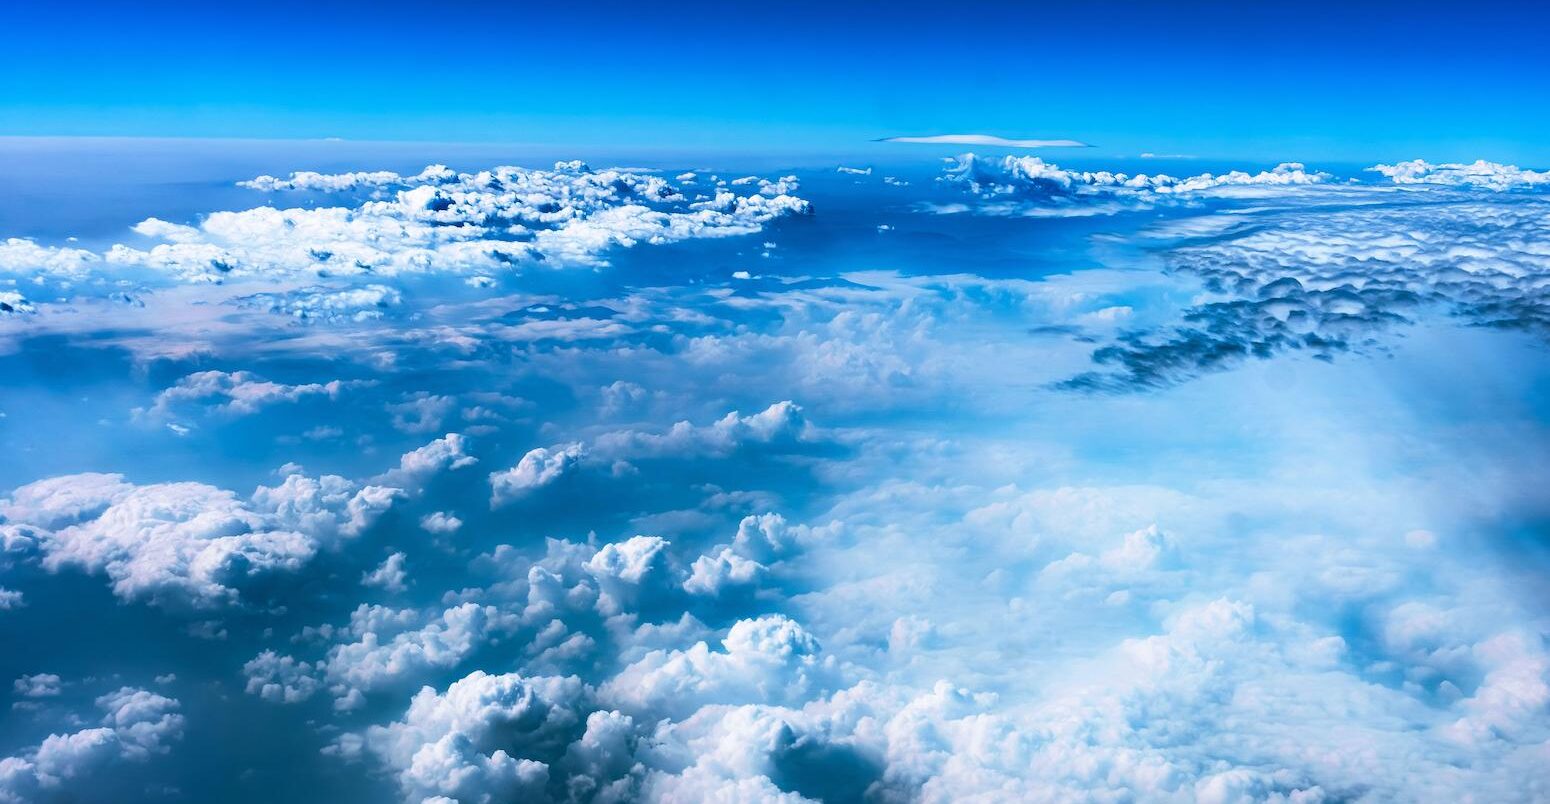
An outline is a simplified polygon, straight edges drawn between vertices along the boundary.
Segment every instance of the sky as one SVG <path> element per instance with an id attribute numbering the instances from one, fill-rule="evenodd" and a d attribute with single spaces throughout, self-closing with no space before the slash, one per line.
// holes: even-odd
<path id="1" fill-rule="evenodd" d="M 848 153 L 870 140 L 895 135 L 972 132 L 1014 137 L 1071 138 L 1098 145 L 1105 156 L 1150 152 L 1253 159 L 1395 160 L 1480 158 L 1546 164 L 1543 58 L 1536 36 L 1546 20 L 1535 4 L 1329 3 L 894 3 L 884 12 L 867 3 L 672 3 L 643 10 L 630 3 L 454 3 L 431 10 L 418 3 L 151 4 L 11 4 L 0 15 L 0 129 L 10 135 L 311 138 L 632 146 L 636 148 Z"/>
<path id="2" fill-rule="evenodd" d="M 618 7 L 353 6 L 6 8 L 0 31 L 0 558 L 0 804 L 232 802 L 919 804 L 1032 801 L 1298 804 L 1550 801 L 1550 176 L 1540 137 L 1530 11 L 1457 9 L 1178 5 Z"/>

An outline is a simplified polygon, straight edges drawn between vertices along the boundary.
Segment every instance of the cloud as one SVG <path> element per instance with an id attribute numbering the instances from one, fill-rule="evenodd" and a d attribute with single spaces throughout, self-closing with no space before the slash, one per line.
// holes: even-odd
<path id="1" fill-rule="evenodd" d="M 55 674 L 40 673 L 20 677 L 13 682 L 13 691 L 16 695 L 29 698 L 50 697 L 58 696 L 61 691 L 61 678 Z"/>
<path id="2" fill-rule="evenodd" d="M 498 507 L 554 482 L 577 466 L 588 453 L 579 441 L 545 448 L 541 447 L 528 450 L 513 468 L 490 474 L 489 479 L 492 488 L 491 505 Z"/>
<path id="3" fill-rule="evenodd" d="M 773 615 L 735 623 L 722 643 L 722 651 L 713 651 L 703 641 L 683 651 L 653 651 L 624 669 L 601 688 L 599 694 L 626 712 L 672 717 L 686 716 L 702 706 L 715 704 L 765 702 L 771 703 L 800 702 L 821 692 L 837 672 L 833 664 L 821 655 L 818 643 L 805 629 L 785 616 Z"/>
<path id="4" fill-rule="evenodd" d="M 279 209 L 272 207 L 210 213 L 193 227 L 149 218 L 134 227 L 139 235 L 159 242 L 144 248 L 119 244 L 99 256 L 111 265 L 146 268 L 182 281 L 226 281 L 242 277 L 331 276 L 387 276 L 438 272 L 471 273 L 538 265 L 603 265 L 611 249 L 753 233 L 777 217 L 810 212 L 809 202 L 794 196 L 796 181 L 754 179 L 737 185 L 752 191 L 742 194 L 722 187 L 709 194 L 687 194 L 661 177 L 629 171 L 593 169 L 579 162 L 567 162 L 547 171 L 510 167 L 454 175 L 437 165 L 409 178 L 385 172 L 326 175 L 305 173 L 283 181 L 264 176 L 249 185 L 266 190 L 304 189 L 332 192 L 373 187 L 382 197 L 353 205 Z M 284 311 L 374 306 L 392 297 L 380 294 L 339 296 L 333 291 L 283 299 L 264 297 L 259 302 Z M 48 262 L 78 272 L 85 258 L 19 241 L 11 246 L 16 261 Z"/>
<path id="5" fill-rule="evenodd" d="M 550 764 L 559 761 L 569 743 L 592 730 L 580 708 L 586 691 L 576 678 L 524 677 L 514 674 L 491 675 L 478 670 L 438 692 L 428 687 L 416 694 L 402 720 L 366 732 L 364 746 L 394 770 L 405 801 L 422 801 L 438 795 L 465 802 L 490 802 L 502 800 L 543 800 L 551 779 Z M 605 739 L 593 731 L 592 746 Z"/>
<path id="6" fill-rule="evenodd" d="M 402 305 L 403 297 L 399 289 L 382 284 L 374 283 L 358 287 L 334 289 L 316 286 L 308 287 L 282 293 L 259 293 L 240 297 L 234 300 L 234 304 L 260 309 L 306 322 L 317 321 L 329 323 L 363 322 L 382 318 L 389 311 Z"/>
<path id="7" fill-rule="evenodd" d="M 5 316 L 30 314 L 36 312 L 35 306 L 23 295 L 15 291 L 0 291 L 0 314 Z"/>
<path id="8" fill-rule="evenodd" d="M 449 535 L 457 532 L 463 525 L 463 521 L 458 517 L 447 512 L 436 511 L 423 516 L 419 522 L 422 529 L 430 533 L 441 535 Z"/>
<path id="9" fill-rule="evenodd" d="M 118 761 L 140 761 L 170 751 L 170 744 L 182 738 L 185 720 L 178 701 L 138 688 L 124 687 L 96 698 L 95 704 L 103 714 L 100 726 L 67 733 L 54 733 L 20 755 L 0 758 L 0 802 L 28 802 L 88 790 L 85 779 Z"/>
<path id="10" fill-rule="evenodd" d="M 327 383 L 310 383 L 294 385 L 272 382 L 247 371 L 229 372 L 213 370 L 193 373 L 180 378 L 174 385 L 158 393 L 152 406 L 143 414 L 158 419 L 171 418 L 180 407 L 195 404 L 210 408 L 221 413 L 236 416 L 253 414 L 266 407 L 278 404 L 298 402 L 309 397 L 336 399 L 345 390 L 370 385 L 370 381 L 347 381 L 333 380 Z"/>
<path id="11" fill-rule="evenodd" d="M 43 567 L 53 572 L 70 566 L 107 575 L 118 598 L 206 608 L 239 602 L 239 588 L 266 574 L 293 572 L 309 562 L 319 549 L 359 534 L 390 505 L 396 490 L 373 486 L 358 487 L 339 476 L 308 477 L 293 473 L 278 487 L 261 487 L 246 501 L 232 492 L 192 481 L 136 486 L 119 475 L 87 474 L 52 478 L 21 487 L 0 503 L 0 512 L 9 520 L 36 528 Z"/>
<path id="12" fill-rule="evenodd" d="M 900 136 L 885 138 L 879 141 L 897 143 L 971 145 L 995 147 L 1023 148 L 1072 147 L 1092 147 L 1086 143 L 1068 139 L 1009 139 L 991 135 L 977 134 L 945 134 L 926 136 Z"/>
<path id="13" fill-rule="evenodd" d="M 407 556 L 404 552 L 395 552 L 374 569 L 363 574 L 361 582 L 364 586 L 380 588 L 389 593 L 401 593 L 407 588 L 407 573 L 404 567 Z"/>
<path id="14" fill-rule="evenodd" d="M 1306 352 L 1326 361 L 1351 352 L 1377 352 L 1391 334 L 1436 309 L 1475 326 L 1550 335 L 1550 290 L 1541 279 L 1550 264 L 1542 249 L 1524 246 L 1550 238 L 1543 214 L 1549 206 L 1537 199 L 1507 204 L 1474 199 L 1443 205 L 1421 202 L 1329 212 L 1292 210 L 1260 216 L 1253 226 L 1229 231 L 1204 244 L 1173 248 L 1166 257 L 1169 270 L 1202 279 L 1209 293 L 1183 312 L 1182 322 L 1172 326 L 1128 331 L 1093 355 L 1105 369 L 1074 377 L 1066 387 L 1099 390 L 1122 390 L 1170 385 L 1197 375 L 1288 352 Z"/>
<path id="15" fill-rule="evenodd" d="M 1256 194 L 1296 192 L 1309 186 L 1329 182 L 1330 174 L 1309 171 L 1300 163 L 1282 163 L 1271 170 L 1255 173 L 1232 171 L 1222 174 L 1205 173 L 1184 177 L 1103 171 L 1080 171 L 1066 169 L 1037 157 L 1005 156 L 996 160 L 965 153 L 947 167 L 941 179 L 950 186 L 959 187 L 978 200 L 978 211 L 987 214 L 1010 215 L 1096 215 L 1186 201 L 1196 196 L 1229 193 Z"/>
<path id="16" fill-rule="evenodd" d="M 1482 160 L 1467 164 L 1459 163 L 1432 164 L 1420 159 L 1391 164 L 1379 164 L 1366 170 L 1379 173 L 1398 185 L 1428 185 L 1450 187 L 1483 188 L 1498 191 L 1521 189 L 1533 189 L 1550 187 L 1550 171 L 1534 171 Z"/>
<path id="17" fill-rule="evenodd" d="M 440 474 L 465 468 L 478 463 L 478 459 L 466 453 L 466 439 L 459 433 L 449 433 L 403 455 L 397 467 L 381 475 L 377 480 L 381 483 L 401 488 L 412 493 L 418 493 L 434 478 Z"/>
<path id="18" fill-rule="evenodd" d="M 266 650 L 243 666 L 243 673 L 246 678 L 246 693 L 256 695 L 266 701 L 289 704 L 309 700 L 323 685 L 316 675 L 318 668 L 306 662 L 300 662 L 289 656 L 281 656 L 270 650 Z"/>

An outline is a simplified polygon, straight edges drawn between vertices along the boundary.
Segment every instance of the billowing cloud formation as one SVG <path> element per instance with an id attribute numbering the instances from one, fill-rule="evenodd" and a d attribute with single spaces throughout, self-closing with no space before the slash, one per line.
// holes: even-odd
<path id="1" fill-rule="evenodd" d="M 402 295 L 399 290 L 382 284 L 372 283 L 360 287 L 341 289 L 310 287 L 284 293 L 261 293 L 240 298 L 237 303 L 293 317 L 298 320 L 335 322 L 344 321 L 362 322 L 383 317 L 387 311 L 402 304 Z"/>
<path id="2" fill-rule="evenodd" d="M 330 275 L 497 271 L 534 263 L 598 265 L 609 248 L 754 232 L 775 216 L 808 212 L 808 203 L 789 194 L 795 183 L 762 181 L 744 185 L 754 192 L 742 196 L 733 188 L 716 188 L 712 194 L 690 197 L 658 176 L 613 170 L 595 171 L 578 162 L 560 163 L 551 171 L 504 167 L 474 174 L 451 174 L 431 170 L 411 178 L 379 173 L 336 177 L 308 175 L 281 182 L 258 180 L 263 187 L 339 190 L 363 185 L 396 189 L 388 199 L 362 202 L 359 206 L 279 209 L 271 207 L 211 214 L 195 227 L 149 219 L 136 227 L 141 235 L 164 242 L 146 249 L 118 245 L 104 257 L 112 263 L 150 267 L 190 280 L 212 280 L 245 275 L 326 274 Z"/>
<path id="3" fill-rule="evenodd" d="M 1091 147 L 1086 143 L 1069 139 L 1010 139 L 997 136 L 980 134 L 944 134 L 924 136 L 899 136 L 886 138 L 880 141 L 898 143 L 970 145 L 996 147 L 1019 148 L 1075 147 Z"/>
<path id="4" fill-rule="evenodd" d="M 1128 174 L 1119 172 L 1067 170 L 1037 157 L 1007 156 L 994 160 L 968 154 L 958 157 L 941 178 L 947 183 L 960 186 L 981 200 L 981 211 L 993 214 L 1102 214 L 1206 193 L 1279 191 L 1328 181 L 1329 174 L 1310 172 L 1300 163 L 1284 163 L 1271 170 L 1252 173 L 1233 171 L 1219 175 L 1208 173 L 1179 178 L 1163 174 Z"/>
<path id="5" fill-rule="evenodd" d="M 525 453 L 514 467 L 490 475 L 492 505 L 497 507 L 522 497 L 534 490 L 546 486 L 579 469 L 589 467 L 616 473 L 627 469 L 632 461 L 653 459 L 692 460 L 727 456 L 741 449 L 795 449 L 815 439 L 815 431 L 802 415 L 801 407 L 788 400 L 775 403 L 755 414 L 744 415 L 734 410 L 709 425 L 696 425 L 688 421 L 679 421 L 662 433 L 633 430 L 612 431 L 599 435 L 590 446 L 577 442 L 535 448 Z"/>
<path id="6" fill-rule="evenodd" d="M 115 761 L 144 761 L 150 756 L 168 752 L 171 743 L 181 739 L 184 727 L 184 716 L 178 712 L 180 702 L 142 689 L 125 687 L 97 698 L 96 705 L 104 713 L 99 726 L 70 733 L 53 733 L 39 744 L 20 755 L 0 758 L 0 801 L 8 804 L 50 799 L 59 795 L 72 796 L 87 779 Z"/>
<path id="7" fill-rule="evenodd" d="M 272 382 L 247 371 L 228 372 L 212 370 L 187 375 L 157 395 L 153 405 L 146 414 L 158 418 L 169 417 L 184 406 L 202 405 L 233 416 L 251 414 L 271 405 L 298 401 L 308 397 L 337 398 L 342 391 L 368 383 L 335 380 L 325 383 L 310 383 L 294 385 Z"/>
<path id="8" fill-rule="evenodd" d="M 1550 187 L 1550 171 L 1534 171 L 1482 160 L 1467 164 L 1457 163 L 1432 164 L 1420 159 L 1390 165 L 1380 164 L 1367 169 L 1379 173 L 1398 185 L 1433 185 L 1459 187 L 1476 187 L 1500 191 L 1512 189 Z"/>
<path id="9" fill-rule="evenodd" d="M 71 752 L 115 761 L 174 743 L 152 736 L 169 713 L 202 735 L 240 718 L 251 775 L 188 741 L 164 779 L 203 801 L 235 789 L 332 789 L 411 804 L 509 801 L 1243 801 L 1542 800 L 1550 728 L 1550 658 L 1532 523 L 1543 521 L 1542 360 L 1546 263 L 1543 198 L 1481 186 L 1334 181 L 1296 167 L 1211 177 L 1147 178 L 986 161 L 982 178 L 887 187 L 888 208 L 858 202 L 883 188 L 822 170 L 823 225 L 777 227 L 758 243 L 687 244 L 617 270 L 444 277 L 371 274 L 355 286 L 297 276 L 268 287 L 156 289 L 145 308 L 116 305 L 101 328 L 5 342 L 22 390 L 4 399 L 18 486 L 0 505 L 0 580 L 28 595 L 2 617 L 34 634 L 54 625 L 61 587 L 101 606 L 100 581 L 55 575 L 66 565 L 106 577 L 123 600 L 158 603 L 101 609 L 101 679 L 125 670 L 122 655 L 169 664 L 157 687 L 186 705 L 97 727 L 69 710 L 88 687 L 76 641 L 6 658 L 18 742 L 0 752 L 0 788 L 34 800 L 44 775 L 101 797 L 107 775 L 37 773 Z M 303 175 L 257 182 L 289 206 L 394 204 L 406 191 L 463 193 L 464 176 L 436 168 L 420 174 Z M 1099 222 L 925 214 L 945 198 L 986 211 L 1137 210 Z M 114 427 L 132 407 L 157 408 L 211 425 L 178 440 L 158 427 Z M 53 301 L 5 325 L 14 333 L 87 304 Z M 67 474 L 109 449 L 133 472 Z M 685 199 L 722 181 L 700 170 L 673 182 Z M 228 302 L 186 305 L 164 322 L 156 295 Z M 64 353 L 91 393 L 46 371 Z M 181 352 L 94 359 L 177 341 Z M 724 190 L 765 196 L 757 179 L 734 179 Z M 1260 361 L 1194 384 L 1182 381 L 1253 358 Z M 1072 386 L 1144 393 L 1075 395 Z"/>
<path id="10" fill-rule="evenodd" d="M 32 313 L 36 311 L 35 307 L 21 293 L 14 291 L 0 291 L 0 315 L 18 315 Z"/>
<path id="11" fill-rule="evenodd" d="M 247 501 L 232 492 L 197 482 L 136 485 L 115 474 L 84 474 L 51 478 L 18 488 L 11 497 L 0 502 L 0 512 L 13 527 L 25 528 L 43 553 L 42 565 L 53 572 L 70 566 L 107 575 L 120 599 L 209 607 L 238 602 L 240 588 L 258 577 L 278 572 L 292 572 L 309 562 L 318 549 L 358 535 L 391 505 L 396 490 L 378 486 L 359 486 L 332 474 L 314 478 L 292 473 L 279 486 L 258 488 Z"/>
<path id="12" fill-rule="evenodd" d="M 383 172 L 330 175 L 303 172 L 284 180 L 263 176 L 244 185 L 266 191 L 312 191 L 337 194 L 371 188 L 379 198 L 338 205 L 212 212 L 193 226 L 150 218 L 136 225 L 133 232 L 153 242 L 146 246 L 119 244 L 100 254 L 77 248 L 52 247 L 14 238 L 0 245 L 0 271 L 68 278 L 94 270 L 150 269 L 153 276 L 193 282 L 217 282 L 245 278 L 385 276 L 438 272 L 477 274 L 537 265 L 603 265 L 611 248 L 753 233 L 775 217 L 810 212 L 810 203 L 797 197 L 794 176 L 772 181 L 749 177 L 687 193 L 661 177 L 625 170 L 594 170 L 580 162 L 565 162 L 548 171 L 505 166 L 466 175 L 435 165 L 412 177 Z M 296 317 L 359 320 L 376 316 L 399 300 L 398 293 L 375 282 L 359 290 L 311 289 L 247 297 L 246 303 Z M 19 297 L 8 305 L 20 312 L 25 301 Z"/>

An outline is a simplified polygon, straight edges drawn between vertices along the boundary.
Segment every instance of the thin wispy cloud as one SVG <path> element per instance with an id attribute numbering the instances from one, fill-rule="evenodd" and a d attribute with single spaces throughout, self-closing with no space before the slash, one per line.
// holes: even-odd
<path id="1" fill-rule="evenodd" d="M 1036 148 L 1073 148 L 1092 147 L 1090 144 L 1072 139 L 1015 139 L 983 134 L 942 134 L 921 136 L 899 136 L 884 138 L 878 141 L 883 142 L 913 144 L 940 144 L 1019 148 L 1031 149 Z"/>

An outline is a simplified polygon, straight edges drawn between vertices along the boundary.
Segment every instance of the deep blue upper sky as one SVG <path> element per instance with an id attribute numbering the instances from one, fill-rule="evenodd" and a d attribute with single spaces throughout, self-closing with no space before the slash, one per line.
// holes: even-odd
<path id="1" fill-rule="evenodd" d="M 307 3 L 287 1 L 261 3 L 14 3 L 0 11 L 0 134 L 306 138 L 602 144 L 653 148 L 832 151 L 893 134 L 980 132 L 1009 136 L 1078 138 L 1101 146 L 1092 156 L 1154 152 L 1257 159 L 1493 159 L 1539 165 L 1550 163 L 1543 35 L 1550 12 L 1531 3 L 985 3 L 525 3 Z"/>

